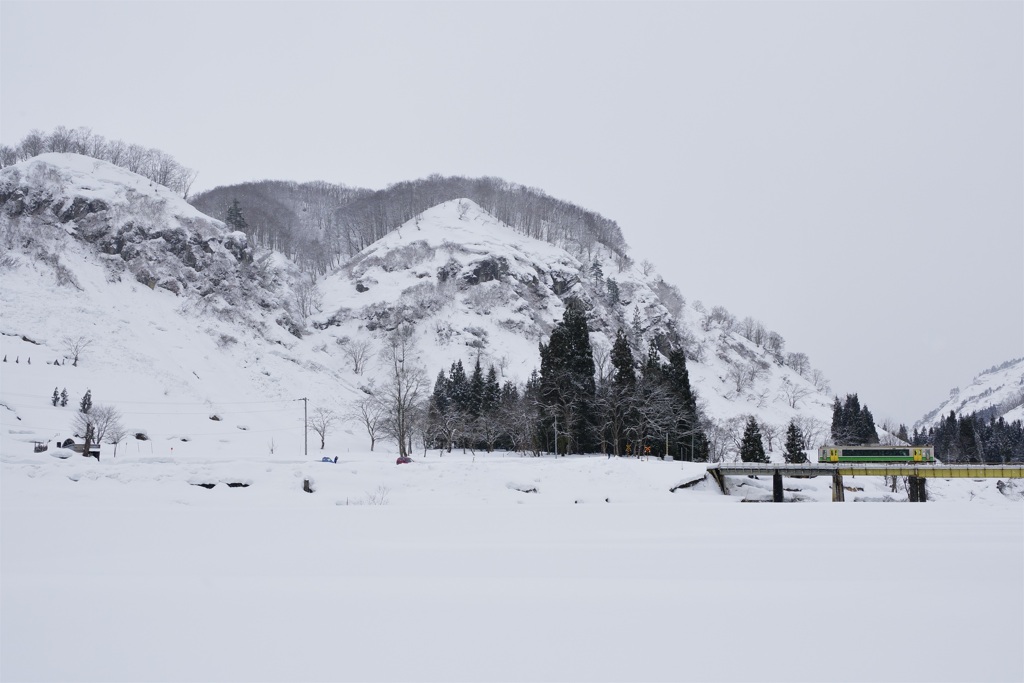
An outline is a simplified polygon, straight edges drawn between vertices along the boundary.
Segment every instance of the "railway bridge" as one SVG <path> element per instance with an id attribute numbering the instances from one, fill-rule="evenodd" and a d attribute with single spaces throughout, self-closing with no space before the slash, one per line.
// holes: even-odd
<path id="1" fill-rule="evenodd" d="M 888 463 L 815 463 L 793 464 L 758 463 L 716 463 L 708 465 L 707 471 L 719 486 L 723 494 L 728 494 L 726 477 L 730 475 L 773 476 L 773 502 L 784 502 L 783 476 L 805 477 L 832 476 L 832 499 L 835 503 L 844 501 L 843 476 L 907 476 L 910 502 L 925 502 L 927 498 L 926 479 L 931 478 L 951 479 L 956 478 L 980 479 L 985 478 L 1024 478 L 1024 465 L 1008 465 Z"/>

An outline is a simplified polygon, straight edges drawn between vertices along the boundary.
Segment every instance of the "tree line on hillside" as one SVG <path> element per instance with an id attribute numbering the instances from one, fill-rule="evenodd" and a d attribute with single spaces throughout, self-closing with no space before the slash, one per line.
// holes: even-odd
<path id="1" fill-rule="evenodd" d="M 920 431 L 915 429 L 911 439 L 913 445 L 929 445 L 934 447 L 936 458 L 948 463 L 977 463 L 1000 464 L 1024 462 L 1024 424 L 1021 420 L 1007 421 L 1002 416 L 974 413 L 958 416 L 951 410 L 949 415 L 941 419 L 936 426 Z"/>
<path id="2" fill-rule="evenodd" d="M 128 170 L 166 187 L 186 198 L 197 175 L 197 171 L 184 167 L 170 155 L 160 150 L 105 137 L 94 133 L 89 128 L 81 127 L 74 129 L 59 126 L 49 133 L 33 129 L 17 144 L 12 146 L 0 144 L 0 168 L 12 165 L 45 153 L 75 153 L 105 161 Z"/>
<path id="3" fill-rule="evenodd" d="M 378 191 L 350 188 L 325 182 L 307 183 L 263 181 L 218 188 L 197 194 L 189 200 L 202 212 L 226 220 L 228 210 L 238 202 L 245 219 L 245 233 L 255 245 L 276 249 L 293 259 L 308 273 L 324 274 L 340 261 L 358 252 L 428 209 L 452 199 L 469 198 L 498 219 L 524 235 L 550 242 L 589 260 L 599 246 L 606 247 L 623 268 L 631 264 L 624 238 L 617 223 L 569 202 L 551 197 L 542 191 L 493 177 L 472 178 L 435 175 L 422 179 L 397 183 Z"/>

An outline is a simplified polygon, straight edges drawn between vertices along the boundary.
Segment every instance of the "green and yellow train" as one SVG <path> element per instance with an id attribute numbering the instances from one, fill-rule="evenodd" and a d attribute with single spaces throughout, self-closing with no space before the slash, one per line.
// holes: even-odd
<path id="1" fill-rule="evenodd" d="M 843 462 L 852 463 L 884 463 L 888 462 L 897 463 L 909 462 L 926 463 L 935 463 L 934 447 L 926 446 L 885 446 L 881 445 L 861 446 L 847 446 L 827 445 L 819 448 L 818 455 L 818 463 L 827 463 Z"/>

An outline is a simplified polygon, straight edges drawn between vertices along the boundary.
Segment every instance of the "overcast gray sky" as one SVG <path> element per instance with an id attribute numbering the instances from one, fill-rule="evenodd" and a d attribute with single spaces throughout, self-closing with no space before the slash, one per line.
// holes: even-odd
<path id="1" fill-rule="evenodd" d="M 322 180 L 372 188 L 433 173 L 498 176 L 543 190 L 619 221 L 636 261 L 648 259 L 688 297 L 760 319 L 829 376 L 837 393 L 857 392 L 878 418 L 912 423 L 981 370 L 1024 353 L 1024 2 L 605 2 L 373 2 L 201 2 L 4 2 L 0 3 L 0 140 L 12 145 L 31 129 L 88 126 L 99 134 L 162 149 L 200 173 L 194 189 L 257 179 Z"/>

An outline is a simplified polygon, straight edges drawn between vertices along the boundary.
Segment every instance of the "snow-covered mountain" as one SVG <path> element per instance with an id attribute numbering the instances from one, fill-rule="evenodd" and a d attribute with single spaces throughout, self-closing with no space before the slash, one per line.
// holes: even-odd
<path id="1" fill-rule="evenodd" d="M 934 426 L 952 412 L 959 416 L 965 416 L 975 413 L 982 413 L 987 417 L 1002 417 L 1008 422 L 1024 419 L 1024 357 L 1010 360 L 981 372 L 965 387 L 956 387 L 951 390 L 946 400 L 919 420 L 914 426 L 920 429 Z"/>
<path id="2" fill-rule="evenodd" d="M 825 439 L 831 415 L 831 398 L 814 387 L 806 363 L 789 364 L 781 346 L 751 341 L 727 313 L 688 301 L 650 269 L 634 265 L 599 245 L 579 256 L 510 228 L 468 200 L 449 201 L 422 213 L 360 252 L 314 285 L 285 256 L 251 247 L 243 235 L 202 214 L 165 188 L 110 164 L 77 155 L 47 154 L 0 171 L 0 238 L 4 246 L 0 351 L 10 359 L 3 368 L 4 448 L 15 419 L 20 441 L 47 440 L 67 430 L 72 411 L 48 405 L 53 387 L 67 387 L 74 403 L 88 387 L 97 403 L 116 403 L 132 431 L 180 441 L 177 448 L 267 448 L 301 424 L 301 399 L 340 411 L 375 382 L 376 367 L 372 352 L 400 322 L 413 323 L 417 362 L 431 378 L 457 360 L 495 365 L 506 379 L 522 383 L 539 364 L 538 344 L 560 319 L 569 296 L 585 301 L 598 372 L 608 371 L 607 355 L 617 329 L 623 328 L 643 354 L 652 340 L 661 351 L 682 343 L 688 354 L 691 382 L 721 443 L 736 436 L 746 414 L 779 431 L 797 417 L 815 441 Z M 77 368 L 69 366 L 65 338 L 83 336 L 94 342 Z M 352 362 L 352 349 L 362 343 L 372 348 L 358 374 Z"/>

